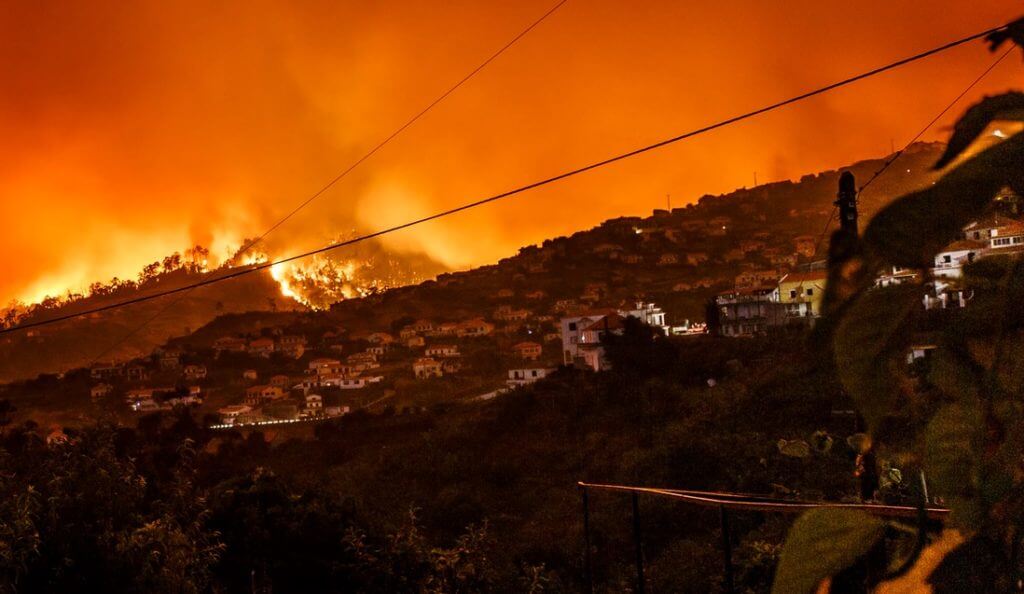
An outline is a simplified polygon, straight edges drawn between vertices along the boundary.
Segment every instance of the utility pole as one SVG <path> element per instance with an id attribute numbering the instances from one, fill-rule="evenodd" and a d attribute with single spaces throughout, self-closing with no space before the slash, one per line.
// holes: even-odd
<path id="1" fill-rule="evenodd" d="M 671 196 L 670 194 L 666 194 L 666 202 L 668 211 L 671 212 L 672 209 L 671 204 Z"/>
<path id="2" fill-rule="evenodd" d="M 857 238 L 858 232 L 857 191 L 855 178 L 851 172 L 847 171 L 841 175 L 839 182 L 839 190 L 837 196 L 837 200 L 833 203 L 839 208 L 840 231 L 845 235 L 851 238 Z"/>
<path id="3" fill-rule="evenodd" d="M 757 171 L 754 171 L 753 174 L 754 183 L 754 187 L 757 187 L 758 185 Z"/>

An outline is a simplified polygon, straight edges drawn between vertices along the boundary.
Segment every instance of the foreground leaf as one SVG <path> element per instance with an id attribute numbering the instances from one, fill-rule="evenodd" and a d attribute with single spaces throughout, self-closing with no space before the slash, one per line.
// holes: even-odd
<path id="1" fill-rule="evenodd" d="M 867 258 L 875 267 L 886 264 L 914 268 L 931 268 L 933 256 L 961 235 L 963 227 L 979 216 L 997 194 L 1007 187 L 1024 191 L 1024 169 L 1020 165 L 1024 160 L 1024 134 L 1017 134 L 1003 142 L 989 148 L 950 171 L 932 186 L 905 196 L 884 207 L 870 222 L 864 233 L 864 242 Z"/>
<path id="2" fill-rule="evenodd" d="M 858 409 L 872 428 L 891 410 L 896 389 L 895 369 L 903 364 L 902 358 L 910 338 L 906 328 L 914 312 L 921 307 L 919 289 L 913 286 L 897 286 L 867 291 L 854 302 L 836 329 L 834 345 L 838 375 L 844 386 L 856 402 Z"/>
<path id="3" fill-rule="evenodd" d="M 976 526 L 982 519 L 978 501 L 979 487 L 976 456 L 979 449 L 983 424 L 980 412 L 969 404 L 952 404 L 944 407 L 931 419 L 926 430 L 926 443 L 924 465 L 933 493 L 945 499 L 953 511 L 952 521 L 958 525 L 968 527 Z"/>
<path id="4" fill-rule="evenodd" d="M 883 535 L 885 524 L 869 514 L 857 510 L 820 508 L 806 513 L 796 520 L 787 537 L 776 574 L 772 592 L 776 594 L 807 594 L 814 591 L 820 582 L 835 575 L 850 566 L 873 547 Z"/>
<path id="5" fill-rule="evenodd" d="M 953 161 L 977 139 L 992 122 L 1003 120 L 1020 120 L 1024 114 L 1024 93 L 1018 92 L 1010 92 L 992 97 L 986 97 L 971 107 L 967 111 L 956 124 L 952 135 L 942 156 L 934 167 L 939 168 L 944 167 Z"/>

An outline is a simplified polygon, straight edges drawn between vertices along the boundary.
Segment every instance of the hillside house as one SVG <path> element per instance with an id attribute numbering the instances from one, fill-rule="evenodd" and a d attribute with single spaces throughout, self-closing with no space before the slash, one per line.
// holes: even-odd
<path id="1" fill-rule="evenodd" d="M 685 254 L 686 261 L 688 265 L 693 266 L 698 266 L 708 261 L 709 257 L 707 253 L 702 251 L 697 251 L 695 252 L 690 252 Z"/>
<path id="2" fill-rule="evenodd" d="M 410 325 L 401 329 L 399 333 L 399 339 L 405 341 L 411 338 L 418 336 L 418 331 Z"/>
<path id="3" fill-rule="evenodd" d="M 503 288 L 495 293 L 495 298 L 502 299 L 506 299 L 514 297 L 515 293 L 512 289 L 507 288 Z"/>
<path id="4" fill-rule="evenodd" d="M 109 363 L 93 365 L 90 369 L 90 377 L 95 380 L 110 379 L 124 376 L 125 370 L 123 366 Z"/>
<path id="5" fill-rule="evenodd" d="M 177 370 L 180 366 L 180 359 L 181 355 L 180 352 L 173 350 L 163 352 L 159 355 L 158 364 L 161 370 L 169 371 L 172 370 Z"/>
<path id="6" fill-rule="evenodd" d="M 766 247 L 766 241 L 755 239 L 744 239 L 739 242 L 738 248 L 746 254 L 760 251 Z"/>
<path id="7" fill-rule="evenodd" d="M 113 386 L 109 384 L 105 383 L 101 383 L 94 386 L 90 389 L 90 395 L 92 399 L 101 398 L 110 395 L 113 391 Z"/>
<path id="8" fill-rule="evenodd" d="M 1014 247 L 1021 247 L 1024 243 L 1024 223 L 1015 220 L 999 226 L 992 229 L 987 248 L 997 250 Z"/>
<path id="9" fill-rule="evenodd" d="M 581 357 L 581 346 L 583 330 L 595 322 L 616 311 L 612 309 L 589 312 L 587 315 L 567 317 L 560 320 L 560 337 L 562 342 L 563 364 L 572 365 Z"/>
<path id="10" fill-rule="evenodd" d="M 412 329 L 419 333 L 427 333 L 431 332 L 435 330 L 435 326 L 433 322 L 429 320 L 425 319 L 420 319 L 413 323 L 412 325 Z"/>
<path id="11" fill-rule="evenodd" d="M 269 385 L 281 388 L 283 390 L 287 390 L 292 383 L 290 379 L 287 375 L 279 374 L 271 377 L 268 381 Z"/>
<path id="12" fill-rule="evenodd" d="M 433 331 L 428 334 L 431 336 L 454 336 L 458 334 L 459 324 L 454 322 L 443 322 L 445 323 L 438 324 Z"/>
<path id="13" fill-rule="evenodd" d="M 951 244 L 935 255 L 932 270 L 933 276 L 937 278 L 960 278 L 962 274 L 962 269 L 964 265 L 971 263 L 983 255 L 988 246 L 988 242 L 971 240 L 959 240 Z M 988 241 L 996 241 L 995 237 Z"/>
<path id="14" fill-rule="evenodd" d="M 580 357 L 573 361 L 573 364 L 597 371 L 610 369 L 610 364 L 606 358 L 602 343 L 605 337 L 610 334 L 621 335 L 624 330 L 624 318 L 616 312 L 602 317 L 582 329 L 580 334 L 578 349 Z"/>
<path id="15" fill-rule="evenodd" d="M 546 298 L 547 295 L 545 291 L 541 290 L 533 290 L 525 294 L 525 298 L 529 300 L 540 300 Z"/>
<path id="16" fill-rule="evenodd" d="M 666 315 L 663 309 L 652 302 L 636 301 L 623 308 L 621 306 L 617 314 L 624 317 L 632 317 L 636 318 L 645 324 L 658 328 L 667 334 L 669 329 L 666 320 Z"/>
<path id="17" fill-rule="evenodd" d="M 556 370 L 549 368 L 520 368 L 518 369 L 512 369 L 508 370 L 508 378 L 506 381 L 506 385 L 511 388 L 532 384 L 546 377 Z"/>
<path id="18" fill-rule="evenodd" d="M 441 360 L 442 370 L 445 375 L 449 375 L 457 373 L 462 370 L 463 365 L 461 360 L 457 358 L 449 358 Z"/>
<path id="19" fill-rule="evenodd" d="M 727 250 L 722 256 L 722 258 L 726 263 L 741 262 L 746 258 L 746 254 L 740 249 L 735 248 Z"/>
<path id="20" fill-rule="evenodd" d="M 734 282 L 735 289 L 741 289 L 764 286 L 773 285 L 777 284 L 780 275 L 778 271 L 774 270 L 749 270 L 741 273 L 735 277 Z"/>
<path id="21" fill-rule="evenodd" d="M 769 327 L 785 325 L 786 319 L 785 306 L 774 299 L 778 287 L 758 287 L 724 292 L 716 296 L 716 305 L 719 311 L 719 331 L 722 336 L 753 336 L 766 333 Z"/>
<path id="22" fill-rule="evenodd" d="M 631 265 L 635 265 L 643 263 L 644 258 L 641 254 L 633 253 L 626 253 L 621 256 L 620 259 L 623 263 Z"/>
<path id="23" fill-rule="evenodd" d="M 218 409 L 218 413 L 223 424 L 235 424 L 239 417 L 253 413 L 253 408 L 247 405 L 234 404 Z"/>
<path id="24" fill-rule="evenodd" d="M 427 348 L 424 353 L 426 357 L 433 358 L 440 358 L 459 357 L 460 353 L 458 347 L 455 345 L 450 345 L 447 344 L 443 345 L 435 345 Z"/>
<path id="25" fill-rule="evenodd" d="M 796 254 L 808 258 L 814 257 L 817 250 L 817 238 L 809 235 L 802 235 L 794 238 L 793 243 Z"/>
<path id="26" fill-rule="evenodd" d="M 443 368 L 441 363 L 434 359 L 425 357 L 416 360 L 413 364 L 413 370 L 414 374 L 417 379 L 424 379 L 443 376 Z"/>
<path id="27" fill-rule="evenodd" d="M 395 339 L 391 334 L 384 332 L 375 332 L 367 336 L 367 341 L 375 345 L 384 345 L 392 343 Z"/>
<path id="28" fill-rule="evenodd" d="M 253 369 L 248 369 L 242 372 L 242 376 L 243 380 L 252 381 L 256 381 L 258 378 L 258 372 Z"/>
<path id="29" fill-rule="evenodd" d="M 522 321 L 528 319 L 531 312 L 524 309 L 514 309 L 510 306 L 505 305 L 497 308 L 493 315 L 494 319 L 507 322 Z"/>
<path id="30" fill-rule="evenodd" d="M 965 226 L 963 230 L 963 235 L 965 239 L 987 242 L 994 237 L 1012 234 L 1011 228 L 1021 225 L 1020 221 L 998 214 L 990 214 Z M 999 229 L 1005 229 L 1001 234 Z"/>
<path id="31" fill-rule="evenodd" d="M 213 343 L 213 348 L 218 354 L 221 352 L 244 352 L 247 348 L 247 342 L 244 338 L 236 337 L 227 336 L 216 339 Z"/>
<path id="32" fill-rule="evenodd" d="M 277 342 L 277 346 L 278 350 L 287 356 L 296 359 L 301 358 L 305 351 L 307 340 L 304 336 L 296 335 L 286 335 L 280 337 Z"/>
<path id="33" fill-rule="evenodd" d="M 342 365 L 339 360 L 328 358 L 318 358 L 310 361 L 307 366 L 307 373 L 312 373 L 317 375 L 330 374 L 338 374 L 342 373 Z"/>
<path id="34" fill-rule="evenodd" d="M 457 332 L 457 336 L 462 337 L 478 337 L 490 335 L 494 329 L 494 325 L 479 319 L 475 319 L 460 323 Z"/>
<path id="35" fill-rule="evenodd" d="M 535 360 L 539 359 L 542 353 L 542 345 L 538 343 L 530 341 L 524 341 L 513 346 L 513 351 L 518 358 L 526 360 Z"/>
<path id="36" fill-rule="evenodd" d="M 384 344 L 377 345 L 366 348 L 366 352 L 376 355 L 379 358 L 386 354 L 388 350 L 388 345 Z"/>
<path id="37" fill-rule="evenodd" d="M 304 397 L 303 401 L 304 409 L 310 413 L 310 416 L 319 416 L 323 411 L 323 396 L 316 394 L 309 394 Z"/>
<path id="38" fill-rule="evenodd" d="M 801 318 L 808 319 L 813 325 L 813 319 L 820 317 L 827 278 L 827 270 L 816 270 L 814 271 L 789 273 L 781 278 L 778 285 L 777 301 L 785 306 L 786 315 L 790 318 Z"/>
<path id="39" fill-rule="evenodd" d="M 334 378 L 329 382 L 323 385 L 337 387 L 344 390 L 362 389 L 373 383 L 378 383 L 383 380 L 383 376 L 370 376 L 366 377 L 348 377 Z"/>
<path id="40" fill-rule="evenodd" d="M 135 364 L 136 365 L 131 365 L 126 368 L 125 372 L 130 381 L 143 381 L 149 379 L 150 375 L 150 370 L 143 365 Z"/>
<path id="41" fill-rule="evenodd" d="M 253 406 L 280 399 L 285 397 L 284 391 L 279 386 L 262 385 L 258 385 L 247 388 L 245 398 L 245 404 Z"/>
<path id="42" fill-rule="evenodd" d="M 561 334 L 558 332 L 550 332 L 544 334 L 543 337 L 544 342 L 552 342 L 561 340 Z"/>
<path id="43" fill-rule="evenodd" d="M 552 309 L 553 311 L 558 313 L 570 311 L 578 306 L 576 299 L 559 299 L 553 304 Z"/>
<path id="44" fill-rule="evenodd" d="M 679 258 L 677 254 L 673 253 L 662 253 L 659 257 L 657 264 L 661 266 L 675 265 L 679 263 Z"/>
<path id="45" fill-rule="evenodd" d="M 207 369 L 204 365 L 194 364 L 188 364 L 183 369 L 183 375 L 186 379 L 193 380 L 205 379 L 207 376 Z"/>
<path id="46" fill-rule="evenodd" d="M 248 347 L 248 351 L 250 355 L 268 358 L 272 355 L 275 350 L 275 344 L 272 338 L 257 338 L 249 342 Z"/>

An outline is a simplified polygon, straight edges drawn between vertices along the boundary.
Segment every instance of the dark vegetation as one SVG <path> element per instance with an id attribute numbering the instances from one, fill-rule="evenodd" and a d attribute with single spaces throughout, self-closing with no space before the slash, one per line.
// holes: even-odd
<path id="1" fill-rule="evenodd" d="M 44 439 L 30 426 L 8 426 L 3 433 L 0 562 L 10 592 L 90 591 L 125 592 L 245 592 L 271 586 L 275 592 L 577 592 L 581 582 L 581 531 L 577 480 L 739 491 L 838 500 L 855 495 L 850 420 L 830 414 L 846 405 L 832 377 L 799 336 L 781 335 L 768 340 L 666 339 L 632 323 L 623 337 L 607 346 L 618 370 L 594 375 L 565 369 L 546 381 L 482 404 L 430 408 L 419 414 L 356 414 L 319 426 L 315 438 L 269 445 L 262 433 L 210 433 L 185 414 L 144 417 L 135 430 L 101 424 Z M 717 587 L 716 513 L 652 499 L 643 501 L 645 541 L 653 590 L 707 592 Z M 626 499 L 608 494 L 593 502 L 597 577 L 600 591 L 627 590 L 631 572 Z M 786 522 L 751 514 L 737 519 L 737 554 L 743 586 L 757 592 L 767 587 Z M 795 457 L 781 452 L 779 439 L 814 442 L 816 431 L 831 444 Z"/>

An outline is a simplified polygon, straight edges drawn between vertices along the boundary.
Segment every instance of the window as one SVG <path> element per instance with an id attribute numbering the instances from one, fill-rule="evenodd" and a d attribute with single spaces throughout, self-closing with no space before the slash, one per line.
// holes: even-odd
<path id="1" fill-rule="evenodd" d="M 797 296 L 797 292 L 794 288 L 794 290 L 790 290 L 790 297 L 791 299 L 795 299 Z"/>
<path id="2" fill-rule="evenodd" d="M 814 288 L 809 288 L 805 291 L 808 296 L 812 296 L 814 294 L 813 289 Z"/>
<path id="3" fill-rule="evenodd" d="M 951 255 L 947 255 L 944 255 L 942 261 L 945 263 L 950 263 L 951 261 Z"/>
<path id="4" fill-rule="evenodd" d="M 570 322 L 568 325 L 569 330 L 572 331 L 576 331 L 577 329 L 577 324 L 574 322 Z"/>

